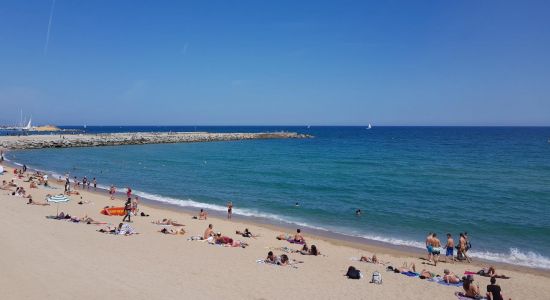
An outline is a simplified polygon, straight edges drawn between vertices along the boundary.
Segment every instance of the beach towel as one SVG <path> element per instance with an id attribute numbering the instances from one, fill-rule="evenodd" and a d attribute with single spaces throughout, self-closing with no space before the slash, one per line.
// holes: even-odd
<path id="1" fill-rule="evenodd" d="M 478 273 L 477 272 L 465 271 L 464 274 L 467 275 L 477 275 Z"/>
<path id="2" fill-rule="evenodd" d="M 272 250 L 281 251 L 287 253 L 291 253 L 295 251 L 297 251 L 288 247 L 284 246 L 285 247 L 265 247 L 265 249 Z"/>
<path id="3" fill-rule="evenodd" d="M 303 241 L 297 241 L 290 239 L 286 241 L 289 241 L 287 242 L 294 244 L 298 244 L 302 245 L 306 243 Z"/>
<path id="4" fill-rule="evenodd" d="M 402 272 L 401 274 L 405 275 L 409 277 L 417 277 L 421 274 L 413 272 L 408 271 L 410 272 Z"/>
<path id="5" fill-rule="evenodd" d="M 487 300 L 487 298 L 485 297 L 473 298 L 467 297 L 461 292 L 455 292 L 455 296 L 460 300 L 470 300 L 474 299 L 479 300 Z"/>
<path id="6" fill-rule="evenodd" d="M 437 277 L 429 279 L 428 280 L 428 281 L 433 282 L 435 282 L 442 285 L 456 287 L 462 287 L 463 283 L 462 282 L 454 283 L 449 283 L 445 282 L 442 277 Z"/>

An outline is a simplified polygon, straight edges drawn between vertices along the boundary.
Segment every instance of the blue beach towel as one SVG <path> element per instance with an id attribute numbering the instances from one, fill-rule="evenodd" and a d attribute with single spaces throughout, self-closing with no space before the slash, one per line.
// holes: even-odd
<path id="1" fill-rule="evenodd" d="M 409 277 L 418 277 L 419 275 L 418 273 L 412 272 L 408 271 L 410 272 L 402 272 L 401 274 L 405 275 Z"/>
<path id="2" fill-rule="evenodd" d="M 444 281 L 441 277 L 438 277 L 434 278 L 428 279 L 428 281 L 433 282 L 435 282 L 442 285 L 456 287 L 462 287 L 463 283 L 462 282 L 454 283 L 448 283 Z"/>

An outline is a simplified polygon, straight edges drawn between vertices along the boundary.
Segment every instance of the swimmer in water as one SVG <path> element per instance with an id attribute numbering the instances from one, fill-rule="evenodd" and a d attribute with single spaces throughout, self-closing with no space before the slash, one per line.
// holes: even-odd
<path id="1" fill-rule="evenodd" d="M 361 209 L 357 209 L 355 212 L 356 216 L 360 216 L 361 214 Z"/>

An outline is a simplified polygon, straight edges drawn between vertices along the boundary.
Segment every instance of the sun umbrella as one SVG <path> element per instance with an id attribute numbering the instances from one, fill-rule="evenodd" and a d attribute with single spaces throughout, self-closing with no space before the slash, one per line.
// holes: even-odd
<path id="1" fill-rule="evenodd" d="M 61 202 L 67 202 L 71 199 L 66 196 L 62 194 L 57 194 L 59 195 L 49 196 L 47 199 L 48 202 L 52 202 L 57 203 L 57 210 L 56 217 L 58 214 L 58 210 L 60 201 Z"/>

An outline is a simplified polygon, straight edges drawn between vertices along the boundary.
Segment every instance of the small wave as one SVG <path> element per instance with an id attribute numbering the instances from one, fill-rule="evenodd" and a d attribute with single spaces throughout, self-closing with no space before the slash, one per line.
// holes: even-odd
<path id="1" fill-rule="evenodd" d="M 253 209 L 234 209 L 235 214 L 249 217 L 253 217 L 272 220 L 288 224 L 296 225 L 302 227 L 349 236 L 363 238 L 363 239 L 377 241 L 393 245 L 412 247 L 422 249 L 426 248 L 424 243 L 416 241 L 370 234 L 361 234 L 357 233 L 351 234 L 348 231 L 341 228 L 327 228 L 314 225 L 299 220 L 270 213 L 261 212 Z M 550 269 L 550 258 L 531 251 L 524 252 L 517 248 L 510 248 L 508 253 L 498 253 L 487 251 L 470 251 L 469 256 L 485 260 L 505 263 L 533 268 Z M 201 208 L 213 211 L 224 212 L 228 209 L 224 206 L 199 202 L 189 199 L 180 199 L 134 190 L 134 194 L 149 200 L 161 202 L 182 207 L 186 207 Z M 43 171 L 51 174 L 55 178 L 62 178 L 62 175 L 51 171 Z M 7 159 L 5 160 L 11 164 L 22 166 L 22 164 Z M 98 188 L 108 190 L 110 186 L 98 185 Z"/>
<path id="2" fill-rule="evenodd" d="M 532 251 L 524 252 L 516 248 L 510 248 L 508 253 L 495 253 L 487 251 L 481 252 L 471 251 L 470 256 L 492 261 L 500 262 L 528 267 L 546 269 L 550 269 L 550 258 L 544 256 L 540 254 L 536 253 Z"/>

